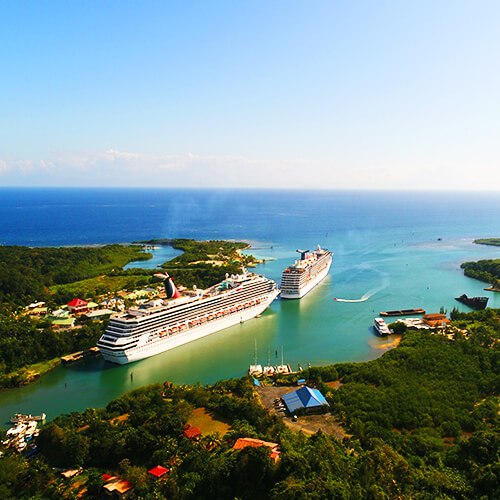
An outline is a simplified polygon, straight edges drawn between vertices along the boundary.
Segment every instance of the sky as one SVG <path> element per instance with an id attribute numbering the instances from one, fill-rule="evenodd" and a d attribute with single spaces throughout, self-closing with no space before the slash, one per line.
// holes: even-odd
<path id="1" fill-rule="evenodd" d="M 118 186 L 328 189 L 500 190 L 500 29 L 500 3 L 496 1 L 316 1 L 111 1 L 6 1 L 0 3 L 0 186 Z"/>

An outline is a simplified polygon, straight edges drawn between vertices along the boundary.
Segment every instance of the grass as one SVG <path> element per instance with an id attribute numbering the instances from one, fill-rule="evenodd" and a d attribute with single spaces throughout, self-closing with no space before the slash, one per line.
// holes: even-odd
<path id="1" fill-rule="evenodd" d="M 41 376 L 51 371 L 61 363 L 61 359 L 58 357 L 42 362 L 31 364 L 7 374 L 1 375 L 0 388 L 17 387 L 29 384 Z"/>
<path id="2" fill-rule="evenodd" d="M 209 411 L 202 407 L 203 408 L 196 408 L 191 415 L 188 421 L 189 425 L 198 427 L 202 432 L 203 435 L 214 433 L 218 433 L 222 437 L 230 430 L 231 426 L 221 421 L 216 419 L 213 413 Z"/>
<path id="3" fill-rule="evenodd" d="M 42 375 L 52 370 L 61 363 L 61 359 L 58 357 L 46 361 L 33 364 L 27 366 L 26 369 L 29 372 L 35 374 Z"/>

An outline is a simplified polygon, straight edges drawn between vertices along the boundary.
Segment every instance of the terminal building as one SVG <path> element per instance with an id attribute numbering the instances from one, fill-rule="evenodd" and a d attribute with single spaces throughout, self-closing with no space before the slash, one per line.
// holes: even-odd
<path id="1" fill-rule="evenodd" d="M 319 390 L 311 388 L 307 386 L 304 386 L 299 389 L 291 393 L 284 395 L 282 398 L 289 412 L 292 413 L 302 408 L 312 412 L 325 406 L 329 406 L 328 403 L 323 395 Z"/>

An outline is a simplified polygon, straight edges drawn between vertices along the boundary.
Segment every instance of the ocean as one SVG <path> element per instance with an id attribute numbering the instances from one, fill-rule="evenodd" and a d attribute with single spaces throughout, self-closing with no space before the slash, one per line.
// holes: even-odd
<path id="1" fill-rule="evenodd" d="M 296 248 L 313 249 L 318 244 L 334 252 L 333 263 L 328 277 L 301 301 L 275 301 L 261 317 L 168 352 L 125 366 L 114 366 L 97 359 L 58 368 L 30 386 L 0 393 L 0 423 L 16 412 L 47 413 L 49 420 L 59 414 L 104 405 L 112 398 L 141 385 L 169 380 L 175 383 L 210 383 L 223 378 L 243 376 L 254 361 L 254 346 L 257 342 L 258 362 L 262 364 L 281 362 L 281 348 L 291 367 L 373 359 L 387 350 L 392 340 L 375 337 L 371 324 L 381 310 L 422 307 L 429 312 L 456 307 L 465 311 L 470 309 L 454 300 L 457 295 L 488 295 L 490 307 L 500 307 L 500 294 L 483 291 L 484 283 L 464 277 L 459 264 L 465 261 L 500 257 L 500 248 L 472 244 L 474 237 L 500 237 L 500 193 L 234 190 L 144 189 L 35 189 L 1 188 L 0 193 L 0 243 L 6 245 L 50 246 L 122 243 L 153 238 L 231 239 L 248 241 L 252 246 L 250 253 L 270 260 L 257 268 L 258 272 L 279 282 L 282 270 L 296 258 Z M 139 265 L 153 267 L 176 254 L 167 246 L 155 252 L 154 260 Z M 358 300 L 362 302 L 338 302 L 334 298 Z"/>

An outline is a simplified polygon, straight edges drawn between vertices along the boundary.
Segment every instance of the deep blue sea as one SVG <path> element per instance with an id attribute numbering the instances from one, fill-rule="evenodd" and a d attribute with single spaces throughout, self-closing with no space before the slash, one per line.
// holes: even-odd
<path id="1" fill-rule="evenodd" d="M 258 346 L 258 362 L 266 364 L 283 345 L 285 361 L 295 368 L 300 361 L 302 366 L 372 359 L 385 351 L 391 340 L 376 338 L 371 327 L 374 318 L 381 310 L 422 307 L 429 312 L 439 312 L 439 307 L 469 309 L 454 300 L 457 295 L 489 295 L 491 307 L 500 307 L 500 294 L 485 292 L 483 283 L 464 277 L 459 264 L 465 261 L 500 257 L 500 248 L 473 244 L 472 239 L 482 237 L 500 237 L 500 193 L 454 193 L 326 191 L 137 189 L 0 189 L 0 244 L 15 244 L 32 246 L 87 245 L 159 238 L 233 239 L 249 241 L 254 247 L 249 251 L 258 257 L 272 259 L 256 270 L 279 282 L 281 271 L 295 259 L 297 248 L 312 248 L 319 244 L 334 251 L 334 258 L 329 277 L 300 301 L 275 301 L 263 316 L 165 353 L 124 367 L 113 366 L 98 360 L 58 368 L 31 386 L 0 394 L 0 422 L 16 411 L 34 413 L 45 411 L 51 418 L 60 413 L 101 405 L 127 390 L 143 384 L 167 380 L 179 383 L 212 382 L 218 379 L 243 375 L 253 361 L 255 341 Z M 173 255 L 172 249 L 162 248 L 147 265 L 152 267 Z M 351 303 L 333 301 L 334 297 L 352 300 L 366 298 L 365 302 Z"/>

